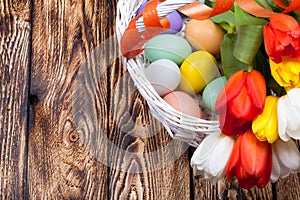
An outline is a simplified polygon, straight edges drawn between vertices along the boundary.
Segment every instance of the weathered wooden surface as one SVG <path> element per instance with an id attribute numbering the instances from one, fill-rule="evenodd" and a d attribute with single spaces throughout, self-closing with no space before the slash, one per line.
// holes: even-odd
<path id="1" fill-rule="evenodd" d="M 9 198 L 18 199 L 26 196 L 27 174 L 27 145 L 28 123 L 28 102 L 29 86 L 30 40 L 31 27 L 30 26 L 30 1 L 25 0 L 16 2 L 11 2 L 4 0 L 0 0 L 0 89 L 0 175 L 0 195 L 1 199 Z"/>
<path id="2" fill-rule="evenodd" d="M 146 103 L 138 93 L 129 76 L 123 69 L 115 36 L 115 18 L 117 1 L 101 0 L 74 1 L 68 0 L 14 1 L 0 0 L 0 163 L 0 196 L 16 199 L 172 199 L 299 199 L 300 193 L 299 175 L 293 175 L 275 184 L 270 184 L 263 190 L 256 189 L 246 190 L 239 188 L 236 183 L 223 180 L 214 186 L 198 177 L 193 177 L 188 163 L 193 149 L 187 149 L 187 145 L 172 140 L 159 122 L 152 117 Z"/>

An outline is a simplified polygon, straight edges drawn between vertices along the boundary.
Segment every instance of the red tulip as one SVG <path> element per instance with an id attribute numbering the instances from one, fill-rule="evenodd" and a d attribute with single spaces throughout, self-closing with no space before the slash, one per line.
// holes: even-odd
<path id="1" fill-rule="evenodd" d="M 259 114 L 263 111 L 265 101 L 266 97 L 266 84 L 263 76 L 257 71 L 253 70 L 249 73 L 245 71 L 241 70 L 232 75 L 229 79 L 220 93 L 216 102 L 216 106 L 215 110 L 219 115 L 219 120 L 221 128 L 223 133 L 227 135 L 232 136 L 240 134 L 251 128 L 251 124 L 253 119 Z"/>
<path id="2" fill-rule="evenodd" d="M 282 57 L 290 57 L 294 58 L 296 57 L 300 57 L 300 28 L 298 22 L 291 16 L 284 14 L 278 14 L 270 17 L 270 23 L 264 26 L 264 42 L 266 51 L 269 56 L 275 63 L 279 63 L 282 61 Z"/>
<path id="3" fill-rule="evenodd" d="M 226 176 L 231 179 L 236 176 L 241 187 L 248 189 L 254 186 L 261 188 L 266 186 L 270 179 L 272 168 L 272 150 L 271 145 L 267 142 L 263 142 L 259 141 L 253 133 L 251 129 L 249 129 L 243 134 L 239 135 L 234 146 L 234 148 L 226 167 Z"/>

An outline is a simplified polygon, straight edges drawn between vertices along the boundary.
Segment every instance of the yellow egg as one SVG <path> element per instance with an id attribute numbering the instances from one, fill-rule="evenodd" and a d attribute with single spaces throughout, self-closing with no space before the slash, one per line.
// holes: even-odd
<path id="1" fill-rule="evenodd" d="M 180 68 L 181 75 L 181 79 L 179 87 L 180 90 L 188 93 L 191 94 L 197 93 L 203 90 L 203 89 L 210 81 L 214 79 L 219 72 L 218 70 L 217 63 L 213 55 L 205 51 L 196 51 L 188 56 L 183 62 Z"/>
<path id="2" fill-rule="evenodd" d="M 191 19 L 187 24 L 185 30 L 186 37 L 187 39 L 190 43 L 193 48 L 197 50 L 204 50 L 209 52 L 215 55 L 215 56 L 219 56 L 220 50 L 220 45 L 223 40 L 225 32 L 220 28 L 221 27 L 208 19 L 203 20 L 199 20 Z"/>

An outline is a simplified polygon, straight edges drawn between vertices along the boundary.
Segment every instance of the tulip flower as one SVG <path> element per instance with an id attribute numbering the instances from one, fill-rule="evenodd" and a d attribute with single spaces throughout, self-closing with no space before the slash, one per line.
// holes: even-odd
<path id="1" fill-rule="evenodd" d="M 252 128 L 253 132 L 260 141 L 268 141 L 269 143 L 273 143 L 278 137 L 278 128 L 277 109 L 277 105 L 279 97 L 272 96 L 268 96 L 266 97 L 265 106 L 263 112 L 254 119 L 252 124 Z"/>
<path id="2" fill-rule="evenodd" d="M 277 111 L 278 115 L 278 129 L 279 135 L 282 140 L 287 141 L 291 138 L 293 138 L 299 140 L 300 138 L 300 88 L 296 88 L 289 90 L 286 95 L 282 96 L 278 101 Z"/>
<path id="3" fill-rule="evenodd" d="M 300 34 L 300 28 L 298 23 L 295 18 L 286 14 L 278 14 L 270 17 L 270 23 L 264 26 L 264 43 L 266 51 L 268 55 L 275 63 L 279 63 L 282 61 L 282 57 L 288 57 L 293 58 L 300 57 L 300 40 L 299 42 Z"/>
<path id="4" fill-rule="evenodd" d="M 191 165 L 194 171 L 194 175 L 202 175 L 206 179 L 211 180 L 214 185 L 217 181 L 221 179 L 225 174 L 225 168 L 232 151 L 234 144 L 234 138 L 224 135 L 219 132 L 217 132 L 207 136 L 201 143 L 196 150 L 193 155 L 191 159 Z"/>
<path id="5" fill-rule="evenodd" d="M 253 133 L 251 129 L 249 129 L 243 134 L 239 135 L 236 141 L 230 158 L 226 167 L 226 174 L 229 180 L 236 176 L 241 187 L 248 189 L 254 186 L 261 188 L 265 187 L 268 182 L 269 182 L 272 169 L 272 149 L 271 144 L 266 142 L 262 142 L 257 139 Z"/>
<path id="6" fill-rule="evenodd" d="M 251 127 L 252 121 L 256 116 L 262 112 L 264 107 L 266 96 L 266 84 L 263 76 L 256 70 L 252 70 L 250 73 L 242 70 L 233 74 L 229 79 L 220 93 L 217 99 L 215 109 L 219 116 L 219 120 L 221 128 L 223 133 L 227 135 L 232 136 L 240 134 L 244 132 Z"/>
<path id="7" fill-rule="evenodd" d="M 284 178 L 291 174 L 294 174 L 300 172 L 300 153 L 294 141 L 290 140 L 286 142 L 285 142 L 280 139 L 277 140 L 277 141 L 272 144 L 272 166 L 271 181 L 274 182 L 276 181 L 280 178 Z"/>
<path id="8" fill-rule="evenodd" d="M 279 85 L 286 88 L 286 90 L 297 87 L 300 87 L 300 58 L 284 58 L 281 63 L 276 64 L 276 63 L 271 60 L 269 61 L 270 63 L 271 73 L 273 77 Z"/>

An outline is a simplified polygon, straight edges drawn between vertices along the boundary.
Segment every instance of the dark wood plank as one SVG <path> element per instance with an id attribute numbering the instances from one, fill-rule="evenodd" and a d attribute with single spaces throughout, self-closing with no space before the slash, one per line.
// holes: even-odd
<path id="1" fill-rule="evenodd" d="M 188 145 L 171 139 L 168 134 L 159 122 L 153 118 L 146 103 L 137 90 L 127 72 L 123 68 L 120 59 L 116 59 L 114 64 L 110 68 L 110 91 L 109 100 L 110 104 L 109 117 L 110 123 L 109 138 L 112 143 L 108 150 L 110 159 L 109 178 L 109 199 L 190 199 L 190 170 L 187 149 Z M 110 6 L 116 8 L 116 2 L 113 0 Z M 115 43 L 112 48 L 118 48 Z"/>
<path id="2" fill-rule="evenodd" d="M 267 200 L 275 198 L 273 196 L 272 190 L 272 186 L 273 185 L 269 184 L 263 189 L 259 189 L 255 187 L 248 190 L 239 187 L 237 181 L 235 180 L 229 182 L 226 178 L 224 178 L 217 183 L 216 185 L 212 185 L 209 181 L 205 181 L 205 180 L 199 177 L 194 177 L 194 191 L 195 199 L 200 199 L 198 200 L 207 199 L 225 199 L 232 200 L 237 199 L 235 200 L 244 199 L 255 199 L 260 200 L 264 199 Z"/>
<path id="3" fill-rule="evenodd" d="M 57 1 L 45 0 L 41 1 L 34 1 L 32 67 L 31 94 L 35 96 L 35 104 L 34 108 L 35 118 L 31 130 L 29 140 L 29 199 L 107 199 L 108 195 L 107 178 L 107 168 L 101 156 L 106 156 L 105 135 L 107 131 L 107 73 L 102 66 L 106 66 L 107 59 L 106 52 L 101 51 L 101 43 L 108 38 L 110 33 L 108 28 L 111 22 L 108 16 L 111 8 L 107 6 L 107 1 L 102 0 L 74 1 L 62 0 Z"/>
<path id="4" fill-rule="evenodd" d="M 30 59 L 29 61 L 30 47 L 30 33 L 31 29 L 30 16 L 30 1 L 14 1 L 0 0 L 0 195 L 1 199 L 23 199 L 26 195 L 26 191 L 27 149 L 28 119 L 28 100 Z"/>

